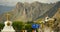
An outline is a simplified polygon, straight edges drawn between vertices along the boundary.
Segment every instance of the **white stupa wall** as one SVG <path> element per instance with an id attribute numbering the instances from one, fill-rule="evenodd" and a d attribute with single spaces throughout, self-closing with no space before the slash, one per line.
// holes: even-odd
<path id="1" fill-rule="evenodd" d="M 6 25 L 4 26 L 3 30 L 0 31 L 2 32 L 15 32 L 15 31 L 12 26 L 12 22 L 10 21 L 6 21 L 4 24 Z M 8 27 L 7 23 L 9 22 L 10 24 Z"/>

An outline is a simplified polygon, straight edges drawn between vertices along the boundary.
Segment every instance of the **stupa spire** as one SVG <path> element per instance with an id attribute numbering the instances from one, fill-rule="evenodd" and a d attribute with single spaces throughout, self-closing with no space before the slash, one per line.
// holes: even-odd
<path id="1" fill-rule="evenodd" d="M 10 16 L 11 15 L 7 13 L 6 16 L 7 21 L 9 21 Z"/>

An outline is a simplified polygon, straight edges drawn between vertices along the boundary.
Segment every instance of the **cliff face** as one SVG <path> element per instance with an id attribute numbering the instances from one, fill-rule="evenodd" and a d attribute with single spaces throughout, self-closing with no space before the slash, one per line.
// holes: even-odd
<path id="1" fill-rule="evenodd" d="M 52 17 L 59 19 L 60 19 L 60 8 L 58 8 L 58 9 L 54 16 Z"/>
<path id="2" fill-rule="evenodd" d="M 39 19 L 37 18 L 42 18 L 46 16 L 47 14 L 49 17 L 53 17 L 57 11 L 59 7 L 59 5 L 60 1 L 59 3 L 51 4 L 43 3 L 37 2 L 29 3 L 25 2 L 25 3 L 18 2 L 16 5 L 15 9 L 12 9 L 14 10 L 10 12 L 12 15 L 11 20 L 15 21 L 13 20 L 20 21 L 33 21 Z"/>
<path id="3" fill-rule="evenodd" d="M 26 2 L 25 3 L 21 3 L 19 1 L 16 5 L 15 11 L 16 11 L 15 15 L 17 16 L 13 17 L 17 20 L 19 20 L 30 21 L 34 20 L 42 15 L 46 12 L 50 10 L 48 9 L 50 9 L 56 5 L 54 4 L 48 4 L 37 2 L 30 3 L 30 4 Z"/>
<path id="4" fill-rule="evenodd" d="M 57 2 L 55 6 L 50 9 L 45 13 L 41 16 L 39 17 L 46 17 L 47 14 L 49 17 L 53 17 L 57 12 L 60 7 L 60 2 Z"/>
<path id="5" fill-rule="evenodd" d="M 58 10 L 57 11 L 53 17 L 58 18 L 56 19 L 60 19 L 60 2 L 58 3 L 59 7 L 58 5 Z"/>

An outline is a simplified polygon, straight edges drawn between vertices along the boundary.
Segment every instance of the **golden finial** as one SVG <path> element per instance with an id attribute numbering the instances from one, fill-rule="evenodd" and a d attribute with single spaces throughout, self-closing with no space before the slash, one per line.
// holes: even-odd
<path id="1" fill-rule="evenodd" d="M 7 13 L 6 15 L 7 21 L 9 20 L 10 16 L 11 15 Z"/>

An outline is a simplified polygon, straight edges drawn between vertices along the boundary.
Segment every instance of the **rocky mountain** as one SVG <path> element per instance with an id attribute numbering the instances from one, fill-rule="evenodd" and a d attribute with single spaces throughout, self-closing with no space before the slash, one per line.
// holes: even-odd
<path id="1" fill-rule="evenodd" d="M 60 10 L 58 10 L 60 7 L 60 2 L 57 2 L 55 6 L 50 9 L 48 10 L 50 11 L 48 11 L 40 17 L 44 17 L 44 15 L 49 15 L 47 16 L 52 17 Z"/>
<path id="2" fill-rule="evenodd" d="M 50 4 L 46 3 L 42 3 L 35 1 L 37 2 L 29 3 L 25 2 L 25 3 L 18 2 L 16 5 L 15 9 L 13 9 L 13 11 L 8 12 L 11 13 L 12 16 L 10 20 L 17 21 L 25 21 L 23 22 L 30 21 L 34 21 L 40 18 L 44 18 L 47 14 L 49 17 L 53 17 L 58 10 L 58 9 L 60 5 L 59 6 L 60 2 L 55 3 L 51 4 L 53 3 Z"/>
<path id="3" fill-rule="evenodd" d="M 58 8 L 58 9 L 54 16 L 52 17 L 55 18 L 60 19 L 60 8 Z"/>
<path id="4" fill-rule="evenodd" d="M 53 17 L 57 18 L 58 20 L 60 17 L 60 1 L 58 4 L 59 6 L 57 7 L 59 7 L 57 11 Z"/>

